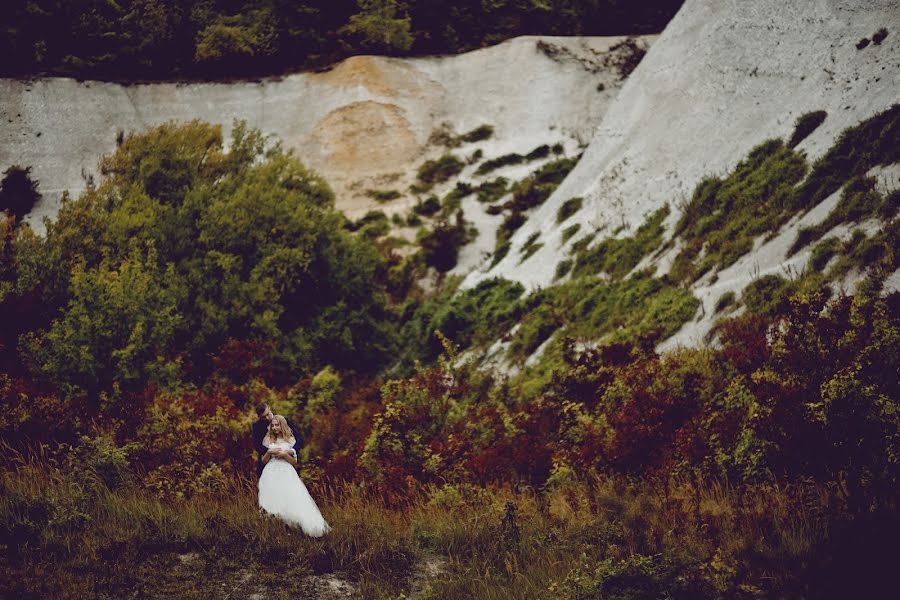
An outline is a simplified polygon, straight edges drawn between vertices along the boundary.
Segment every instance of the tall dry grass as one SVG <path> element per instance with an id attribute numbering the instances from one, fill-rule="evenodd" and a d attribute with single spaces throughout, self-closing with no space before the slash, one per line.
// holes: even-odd
<path id="1" fill-rule="evenodd" d="M 254 480 L 235 478 L 213 494 L 166 502 L 143 490 L 136 479 L 115 489 L 70 469 L 44 451 L 28 455 L 6 456 L 1 474 L 0 529 L 4 550 L 0 590 L 5 596 L 79 598 L 142 594 L 148 597 L 243 597 L 252 593 L 317 596 L 324 589 L 317 579 L 330 573 L 351 585 L 358 597 L 486 598 L 587 597 L 623 579 L 621 569 L 637 568 L 645 587 L 675 585 L 690 579 L 697 589 L 723 597 L 738 591 L 745 597 L 811 597 L 809 582 L 833 524 L 841 518 L 840 500 L 830 488 L 809 482 L 733 488 L 724 483 L 683 480 L 653 481 L 599 476 L 545 490 L 447 485 L 422 491 L 403 506 L 387 506 L 359 485 L 309 485 L 333 531 L 323 539 L 311 539 L 258 511 Z"/>

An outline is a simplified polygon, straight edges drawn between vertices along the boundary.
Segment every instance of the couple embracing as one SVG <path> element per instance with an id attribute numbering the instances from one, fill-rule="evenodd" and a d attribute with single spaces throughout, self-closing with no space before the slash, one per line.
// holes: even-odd
<path id="1" fill-rule="evenodd" d="M 300 527 L 308 536 L 319 537 L 331 530 L 296 471 L 297 459 L 297 450 L 300 446 L 300 438 L 285 417 L 274 414 L 266 403 L 260 403 L 256 408 L 258 418 L 252 427 L 252 435 L 258 456 L 257 465 L 259 504 L 262 510 L 281 519 L 290 525 Z"/>

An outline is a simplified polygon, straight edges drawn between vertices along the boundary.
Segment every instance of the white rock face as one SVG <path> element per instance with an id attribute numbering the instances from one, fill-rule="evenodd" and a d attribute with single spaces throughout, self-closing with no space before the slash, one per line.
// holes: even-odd
<path id="1" fill-rule="evenodd" d="M 31 167 L 44 199 L 27 218 L 35 229 L 42 230 L 41 217 L 54 217 L 63 190 L 76 195 L 86 186 L 86 177 L 97 176 L 98 157 L 115 149 L 116 132 L 138 132 L 167 121 L 202 120 L 223 125 L 227 136 L 234 119 L 242 119 L 267 134 L 274 134 L 333 185 L 338 207 L 354 219 L 376 205 L 366 190 L 406 190 L 421 162 L 447 151 L 428 143 L 431 134 L 445 123 L 458 135 L 486 123 L 496 129 L 492 139 L 464 148 L 469 153 L 480 147 L 487 158 L 513 151 L 529 151 L 538 145 L 560 143 L 572 151 L 587 143 L 621 85 L 615 62 L 618 52 L 609 50 L 625 38 L 524 37 L 463 55 L 437 58 L 401 59 L 367 56 L 351 57 L 324 73 L 299 73 L 275 80 L 221 84 L 165 83 L 127 86 L 54 77 L 32 81 L 0 80 L 0 171 L 13 164 Z M 405 212 L 415 199 L 409 196 L 379 207 L 388 213 Z M 657 36 L 640 37 L 639 44 L 646 46 Z"/>
<path id="2" fill-rule="evenodd" d="M 823 124 L 798 146 L 812 162 L 827 151 L 841 131 L 900 102 L 900 0 L 825 0 L 797 2 L 778 0 L 687 0 L 609 107 L 580 163 L 544 205 L 537 209 L 513 237 L 508 256 L 488 272 L 486 262 L 467 276 L 463 288 L 495 275 L 516 280 L 531 288 L 550 285 L 558 262 L 566 257 L 566 248 L 560 249 L 560 230 L 575 223 L 581 223 L 581 234 L 602 229 L 597 241 L 625 225 L 619 236 L 630 235 L 654 211 L 668 202 L 672 210 L 667 224 L 671 227 L 680 215 L 679 204 L 689 199 L 697 183 L 707 175 L 725 175 L 758 144 L 770 138 L 790 138 L 796 118 L 810 111 L 825 110 L 829 114 Z M 697 344 L 711 325 L 715 302 L 724 291 L 741 290 L 755 276 L 804 264 L 807 254 L 799 253 L 787 266 L 784 253 L 801 221 L 795 218 L 790 230 L 722 273 L 713 287 L 700 284 L 693 290 L 704 302 L 699 321 L 688 325 L 667 344 Z M 562 225 L 556 225 L 556 213 L 563 201 L 576 196 L 585 197 L 584 208 Z M 536 231 L 545 245 L 524 264 L 519 264 L 519 248 Z M 861 38 L 870 38 L 882 27 L 889 32 L 883 42 L 856 49 Z M 670 261 L 672 256 L 663 255 L 659 261 Z"/>

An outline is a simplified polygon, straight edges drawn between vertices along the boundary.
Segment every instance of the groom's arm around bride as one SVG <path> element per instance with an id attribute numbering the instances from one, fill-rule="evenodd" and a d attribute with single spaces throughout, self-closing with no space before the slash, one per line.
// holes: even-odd
<path id="1" fill-rule="evenodd" d="M 262 458 L 269 449 L 262 443 L 268 431 L 269 425 L 274 415 L 270 407 L 265 403 L 261 403 L 256 406 L 257 419 L 253 424 L 251 428 L 251 435 L 257 455 L 257 478 L 261 475 L 264 466 L 262 462 Z M 296 458 L 302 445 L 302 441 L 298 431 L 288 419 L 287 423 L 293 434 L 295 439 L 292 449 Z"/>

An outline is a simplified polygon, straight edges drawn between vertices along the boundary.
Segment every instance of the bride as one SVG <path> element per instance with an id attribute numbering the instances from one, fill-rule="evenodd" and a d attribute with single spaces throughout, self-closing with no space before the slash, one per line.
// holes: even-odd
<path id="1" fill-rule="evenodd" d="M 261 509 L 280 518 L 289 524 L 301 527 L 304 533 L 310 536 L 319 537 L 331 530 L 295 469 L 297 462 L 296 455 L 292 448 L 295 438 L 284 417 L 280 415 L 274 415 L 262 443 L 268 449 L 262 460 L 264 467 L 258 483 L 259 495 L 259 504 Z"/>

